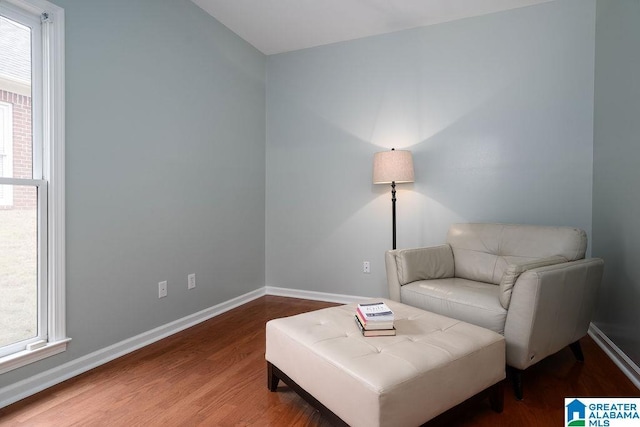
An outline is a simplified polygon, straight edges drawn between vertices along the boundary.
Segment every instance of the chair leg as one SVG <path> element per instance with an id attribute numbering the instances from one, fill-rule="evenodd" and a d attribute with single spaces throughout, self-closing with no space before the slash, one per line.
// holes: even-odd
<path id="1" fill-rule="evenodd" d="M 576 359 L 581 362 L 584 362 L 584 357 L 583 353 L 581 349 L 580 343 L 581 342 L 577 341 L 575 342 L 570 344 L 569 346 L 573 353 Z"/>
<path id="2" fill-rule="evenodd" d="M 509 367 L 510 375 L 512 383 L 515 396 L 518 401 L 523 399 L 522 370 L 511 367 Z"/>

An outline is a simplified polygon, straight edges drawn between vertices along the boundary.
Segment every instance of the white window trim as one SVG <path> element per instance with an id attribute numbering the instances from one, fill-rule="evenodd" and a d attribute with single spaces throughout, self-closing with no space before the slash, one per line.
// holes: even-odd
<path id="1" fill-rule="evenodd" d="M 42 16 L 42 47 L 45 54 L 42 59 L 42 91 L 43 95 L 42 124 L 43 158 L 48 160 L 43 165 L 43 177 L 48 183 L 47 207 L 48 225 L 47 235 L 48 287 L 48 340 L 40 346 L 34 345 L 29 349 L 4 357 L 0 359 L 0 374 L 65 351 L 70 338 L 66 337 L 65 274 L 65 129 L 65 118 L 64 33 L 64 9 L 44 0 L 1 0 L 32 14 Z"/>

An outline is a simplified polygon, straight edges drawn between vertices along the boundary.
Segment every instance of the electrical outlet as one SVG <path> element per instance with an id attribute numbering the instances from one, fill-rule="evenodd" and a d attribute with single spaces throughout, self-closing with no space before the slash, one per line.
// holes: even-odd
<path id="1" fill-rule="evenodd" d="M 188 289 L 192 289 L 196 287 L 196 280 L 195 273 L 193 273 L 188 275 Z"/>
<path id="2" fill-rule="evenodd" d="M 370 267 L 370 262 L 368 261 L 364 261 L 363 264 L 363 273 L 368 274 L 371 272 Z"/>
<path id="3" fill-rule="evenodd" d="M 158 296 L 159 298 L 163 298 L 167 296 L 167 281 L 163 281 L 158 283 Z"/>

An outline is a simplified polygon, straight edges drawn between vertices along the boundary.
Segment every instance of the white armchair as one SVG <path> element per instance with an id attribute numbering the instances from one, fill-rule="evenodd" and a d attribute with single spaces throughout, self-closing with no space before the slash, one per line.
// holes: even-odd
<path id="1" fill-rule="evenodd" d="M 586 335 L 594 308 L 597 290 L 602 278 L 604 262 L 599 258 L 584 259 L 587 243 L 586 233 L 576 228 L 501 224 L 453 224 L 449 230 L 446 244 L 434 247 L 388 251 L 385 258 L 390 298 L 397 301 L 493 330 L 505 336 L 507 364 L 510 368 L 517 398 L 522 399 L 522 370 L 567 346 L 571 348 L 578 360 L 584 360 L 578 340 Z"/>

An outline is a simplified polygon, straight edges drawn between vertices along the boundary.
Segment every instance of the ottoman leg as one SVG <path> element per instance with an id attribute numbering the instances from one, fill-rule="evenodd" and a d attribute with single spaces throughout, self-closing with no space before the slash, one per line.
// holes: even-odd
<path id="1" fill-rule="evenodd" d="M 348 427 L 350 426 L 346 423 L 329 409 L 289 377 L 276 366 L 267 361 L 268 383 L 268 387 L 270 391 L 275 392 L 277 388 L 277 384 L 280 379 L 301 397 L 317 409 L 325 417 L 329 420 L 332 426 L 339 427 Z"/>
<path id="2" fill-rule="evenodd" d="M 276 374 L 273 366 L 271 362 L 267 362 L 267 381 L 268 389 L 272 392 L 276 392 L 279 381 L 279 377 Z"/>
<path id="3" fill-rule="evenodd" d="M 500 381 L 491 387 L 489 397 L 491 407 L 495 412 L 502 413 L 504 406 L 504 381 Z"/>

